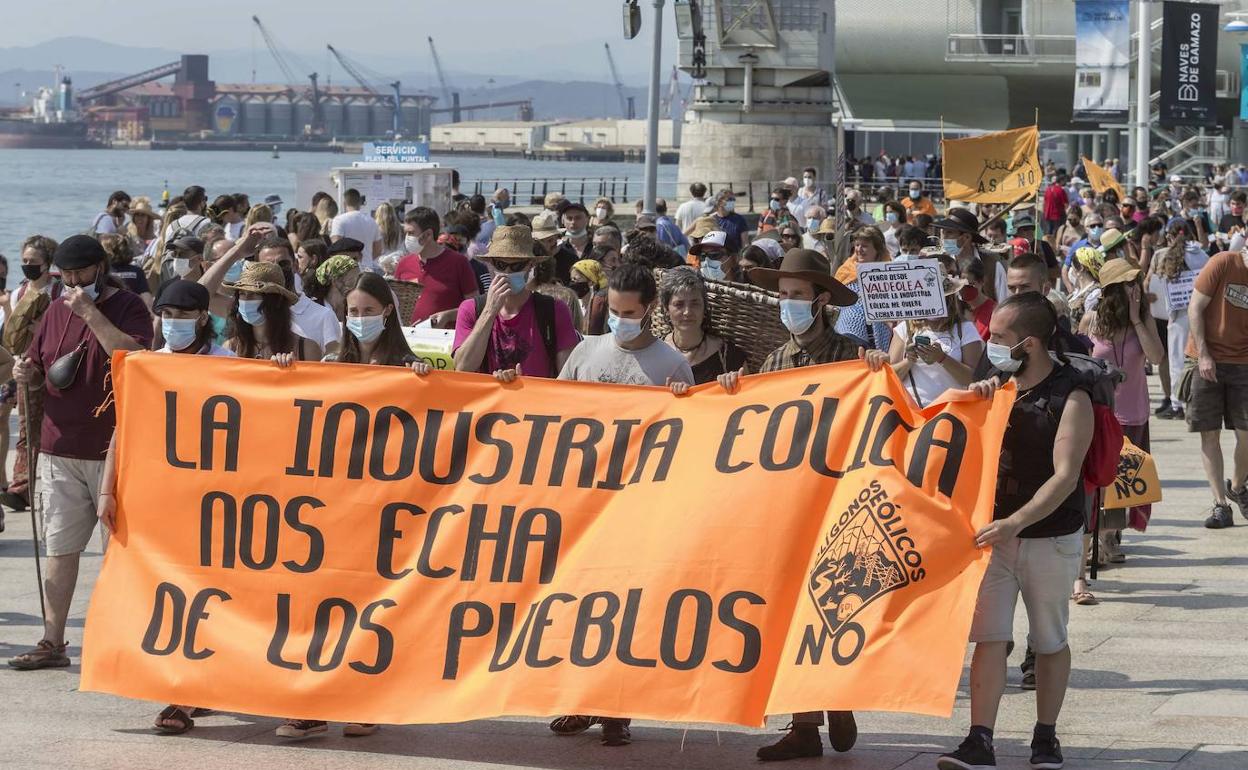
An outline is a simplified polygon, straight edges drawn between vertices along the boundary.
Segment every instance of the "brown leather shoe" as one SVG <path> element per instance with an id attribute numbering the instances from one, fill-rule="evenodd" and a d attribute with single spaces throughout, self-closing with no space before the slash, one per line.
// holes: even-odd
<path id="1" fill-rule="evenodd" d="M 13 668 L 20 670 L 34 670 L 46 668 L 65 667 L 70 666 L 70 660 L 66 654 L 67 644 L 56 645 L 45 639 L 40 641 L 34 649 L 9 659 L 9 665 Z"/>

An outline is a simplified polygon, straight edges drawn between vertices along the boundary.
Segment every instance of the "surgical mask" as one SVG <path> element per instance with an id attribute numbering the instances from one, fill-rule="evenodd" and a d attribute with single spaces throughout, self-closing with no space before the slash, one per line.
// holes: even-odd
<path id="1" fill-rule="evenodd" d="M 90 284 L 82 285 L 77 288 L 81 289 L 88 297 L 93 303 L 99 298 L 100 291 L 95 281 Z"/>
<path id="2" fill-rule="evenodd" d="M 771 199 L 769 205 L 770 209 L 773 211 L 779 211 L 781 207 L 781 202 L 775 199 Z"/>
<path id="3" fill-rule="evenodd" d="M 384 330 L 385 318 L 382 314 L 374 316 L 352 316 L 346 318 L 346 326 L 349 332 L 361 342 L 367 344 L 371 343 L 378 339 Z"/>
<path id="4" fill-rule="evenodd" d="M 704 260 L 701 265 L 700 270 L 701 274 L 706 278 L 713 280 L 724 280 L 725 276 L 725 272 L 722 268 L 722 263 L 718 260 Z"/>
<path id="5" fill-rule="evenodd" d="M 1088 231 L 1090 236 L 1094 238 L 1099 238 L 1103 231 L 1103 228 L 1098 226 L 1092 226 Z"/>
<path id="6" fill-rule="evenodd" d="M 236 261 L 225 273 L 224 280 L 225 282 L 234 283 L 238 281 L 242 275 L 244 267 L 243 261 Z"/>
<path id="7" fill-rule="evenodd" d="M 406 235 L 404 239 L 404 247 L 407 253 L 419 253 L 421 250 L 422 244 L 418 236 L 411 235 Z"/>
<path id="8" fill-rule="evenodd" d="M 735 200 L 726 200 L 723 205 L 725 212 L 729 213 L 733 213 L 735 209 Z"/>
<path id="9" fill-rule="evenodd" d="M 32 281 L 36 280 L 43 275 L 43 270 L 41 266 L 37 265 L 32 265 L 22 264 L 21 269 L 23 274 L 26 279 Z"/>
<path id="10" fill-rule="evenodd" d="M 885 217 L 886 221 L 890 223 L 895 223 L 899 221 L 899 215 L 895 212 L 886 212 Z"/>
<path id="11" fill-rule="evenodd" d="M 254 326 L 263 322 L 264 318 L 264 314 L 261 306 L 262 300 L 251 299 L 251 300 L 238 300 L 238 311 L 241 318 L 247 323 Z"/>
<path id="12" fill-rule="evenodd" d="M 780 316 L 782 324 L 794 335 L 804 334 L 814 323 L 813 305 L 812 301 L 792 299 L 781 299 L 780 304 Z"/>
<path id="13" fill-rule="evenodd" d="M 959 254 L 961 250 L 958 245 L 958 241 L 955 239 L 942 239 L 942 247 L 945 253 L 952 255 Z"/>
<path id="14" fill-rule="evenodd" d="M 605 220 L 608 216 L 608 211 L 606 207 L 597 207 L 595 210 L 596 217 L 600 220 Z"/>
<path id="15" fill-rule="evenodd" d="M 816 217 L 812 217 L 807 219 L 807 231 L 811 233 L 816 233 L 822 221 L 822 220 Z"/>
<path id="16" fill-rule="evenodd" d="M 523 291 L 529 280 L 529 271 L 513 273 L 507 273 L 506 278 L 509 284 L 509 287 L 512 293 L 519 293 Z"/>
<path id="17" fill-rule="evenodd" d="M 628 343 L 638 338 L 643 330 L 643 321 L 639 319 L 626 319 L 610 313 L 607 320 L 609 329 L 618 343 Z"/>
<path id="18" fill-rule="evenodd" d="M 810 176 L 804 176 L 803 178 L 804 184 L 808 187 L 813 187 L 815 181 L 814 177 Z"/>
<path id="19" fill-rule="evenodd" d="M 194 319 L 182 319 L 166 318 L 161 321 L 162 334 L 170 350 L 179 351 L 189 348 L 196 340 L 198 333 L 198 321 Z"/>
<path id="20" fill-rule="evenodd" d="M 191 260 L 188 258 L 182 258 L 181 257 L 173 259 L 173 271 L 180 277 L 185 278 L 191 271 Z"/>
<path id="21" fill-rule="evenodd" d="M 921 190 L 911 189 L 909 192 L 909 197 L 913 200 L 918 200 L 921 196 Z"/>
<path id="22" fill-rule="evenodd" d="M 566 234 L 571 238 L 578 239 L 586 237 L 588 233 L 587 229 L 581 228 L 583 229 L 574 230 L 570 229 L 566 230 Z"/>
<path id="23" fill-rule="evenodd" d="M 987 342 L 986 353 L 991 364 L 1001 372 L 1012 373 L 1019 371 L 1024 363 L 1022 359 L 1014 359 L 1013 354 L 1013 348 L 999 343 Z"/>

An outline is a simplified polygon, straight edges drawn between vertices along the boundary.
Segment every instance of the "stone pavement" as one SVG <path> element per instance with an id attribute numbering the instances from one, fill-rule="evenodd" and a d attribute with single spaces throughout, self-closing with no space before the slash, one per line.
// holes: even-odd
<path id="1" fill-rule="evenodd" d="M 1105 571 L 1094 586 L 1100 606 L 1072 608 L 1073 677 L 1059 729 L 1070 769 L 1146 768 L 1160 770 L 1248 770 L 1248 527 L 1236 512 L 1236 528 L 1214 533 L 1201 528 L 1210 501 L 1196 441 L 1180 423 L 1153 421 L 1153 443 L 1166 495 L 1147 534 L 1127 534 L 1128 563 Z M 157 736 L 148 728 L 160 705 L 77 691 L 79 648 L 89 591 L 101 562 L 97 542 L 85 558 L 69 634 L 73 668 L 40 672 L 18 672 L 0 667 L 0 767 L 9 768 L 297 768 L 451 768 L 524 767 L 575 770 L 603 767 L 654 768 L 719 768 L 756 766 L 753 750 L 776 737 L 772 731 L 642 722 L 634 725 L 634 744 L 625 748 L 600 748 L 594 735 L 557 739 L 540 719 L 492 720 L 464 724 L 385 727 L 374 737 L 347 739 L 336 726 L 328 735 L 289 745 L 274 736 L 275 719 L 224 715 L 201 718 L 192 733 L 176 737 Z M 952 720 L 879 713 L 859 714 L 860 740 L 852 753 L 799 762 L 790 766 L 867 770 L 933 768 L 936 754 L 958 744 L 969 719 L 965 675 Z M 32 561 L 28 513 L 8 514 L 9 529 L 0 536 L 0 658 L 8 659 L 40 638 L 39 608 Z M 1026 769 L 1035 697 L 1018 689 L 1020 649 L 1015 654 L 997 732 L 999 768 Z M 1025 637 L 1024 616 L 1018 613 L 1017 639 Z M 773 718 L 768 728 L 781 729 L 787 719 Z"/>

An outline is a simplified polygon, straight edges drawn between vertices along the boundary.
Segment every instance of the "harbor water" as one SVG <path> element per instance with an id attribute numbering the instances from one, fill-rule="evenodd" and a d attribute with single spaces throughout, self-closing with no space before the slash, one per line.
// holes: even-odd
<path id="1" fill-rule="evenodd" d="M 148 195 L 156 206 L 167 181 L 171 196 L 196 183 L 205 187 L 210 199 L 218 194 L 245 192 L 255 204 L 269 194 L 279 194 L 289 205 L 294 201 L 296 172 L 326 171 L 335 166 L 348 166 L 358 157 L 341 154 L 315 153 L 284 153 L 277 160 L 265 153 L 223 151 L 19 150 L 0 150 L 0 253 L 7 257 L 12 268 L 17 264 L 21 241 L 36 232 L 58 239 L 87 230 L 114 190 L 126 190 L 131 196 Z M 459 170 L 465 192 L 472 192 L 471 180 L 497 181 L 507 187 L 513 180 L 599 178 L 629 180 L 629 196 L 641 197 L 643 164 L 569 162 L 435 155 L 431 160 Z M 678 168 L 673 165 L 659 166 L 660 195 L 673 192 Z"/>

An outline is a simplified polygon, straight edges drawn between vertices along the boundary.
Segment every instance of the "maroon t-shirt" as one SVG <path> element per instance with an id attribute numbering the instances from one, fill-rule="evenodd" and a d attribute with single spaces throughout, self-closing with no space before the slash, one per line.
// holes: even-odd
<path id="1" fill-rule="evenodd" d="M 446 249 L 435 258 L 423 262 L 417 254 L 410 254 L 402 258 L 396 266 L 395 277 L 400 280 L 419 282 L 424 287 L 414 307 L 412 323 L 419 323 L 439 312 L 458 308 L 466 297 L 475 296 L 478 292 L 478 282 L 467 257 L 450 249 Z"/>
<path id="2" fill-rule="evenodd" d="M 111 378 L 105 379 L 111 368 L 110 358 L 83 319 L 74 315 L 62 297 L 52 302 L 40 321 L 26 355 L 43 373 L 60 357 L 72 351 L 84 340 L 88 343 L 73 383 L 63 391 L 44 381 L 45 398 L 40 451 L 45 453 L 75 459 L 103 460 L 115 426 L 115 411 L 112 403 L 96 417 L 95 413 L 114 388 Z M 151 346 L 153 331 L 152 318 L 143 302 L 137 295 L 125 290 L 119 290 L 98 305 L 99 309 L 112 324 L 147 348 Z"/>

